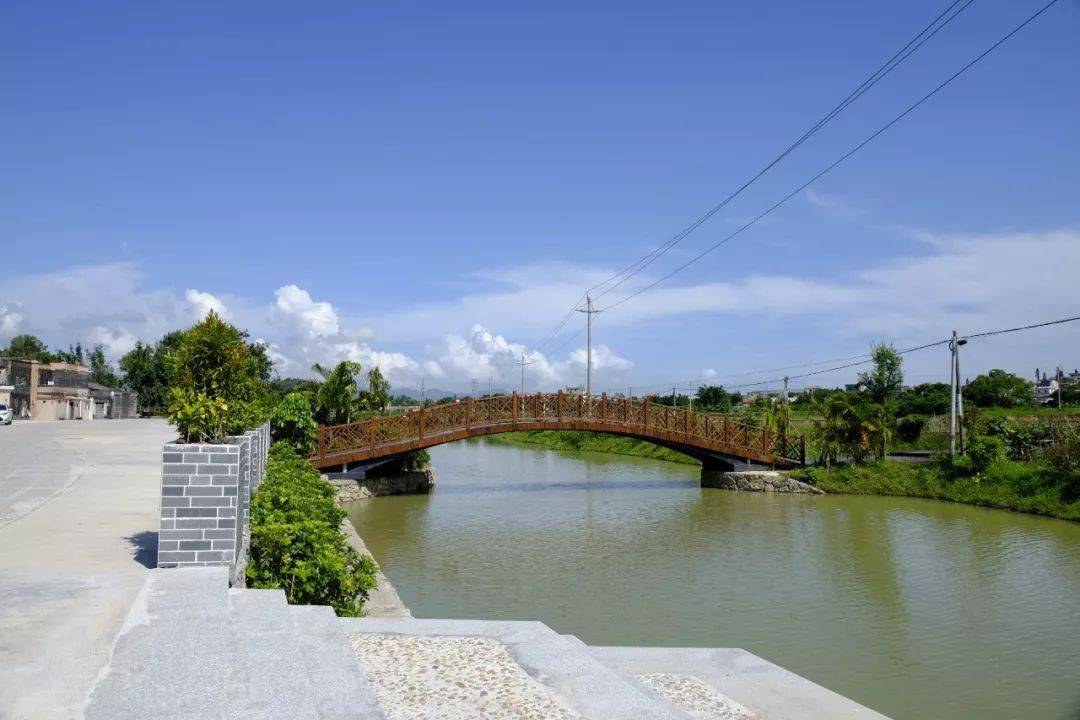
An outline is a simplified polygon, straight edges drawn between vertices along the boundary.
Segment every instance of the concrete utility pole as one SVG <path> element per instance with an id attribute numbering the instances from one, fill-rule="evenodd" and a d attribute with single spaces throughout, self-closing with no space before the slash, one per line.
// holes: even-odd
<path id="1" fill-rule="evenodd" d="M 960 432 L 960 452 L 963 452 L 962 428 L 959 424 L 963 417 L 963 405 L 959 364 L 959 347 L 966 344 L 968 340 L 959 338 L 955 329 L 949 343 L 951 355 L 950 373 L 950 456 L 955 456 L 957 449 L 956 443 L 958 428 Z"/>
<path id="2" fill-rule="evenodd" d="M 592 358 L 591 354 L 592 336 L 592 316 L 600 311 L 593 308 L 591 298 L 587 293 L 586 298 L 586 308 L 582 309 L 578 308 L 577 311 L 587 314 L 587 366 L 586 389 L 586 395 L 591 397 L 591 378 Z"/>

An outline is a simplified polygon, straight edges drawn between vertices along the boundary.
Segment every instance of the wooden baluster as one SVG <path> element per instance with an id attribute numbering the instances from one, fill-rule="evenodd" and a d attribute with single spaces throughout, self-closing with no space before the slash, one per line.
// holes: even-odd
<path id="1" fill-rule="evenodd" d="M 374 448 L 376 444 L 376 434 L 375 419 L 370 419 L 367 421 L 366 432 L 368 436 L 368 441 L 371 448 Z"/>
<path id="2" fill-rule="evenodd" d="M 471 428 L 472 414 L 472 405 L 473 401 L 472 397 L 466 398 L 465 421 L 465 425 L 467 431 Z"/>
<path id="3" fill-rule="evenodd" d="M 767 427 L 763 426 L 762 428 L 761 441 L 762 453 L 767 456 L 769 453 L 769 445 L 768 438 L 769 432 Z"/>
<path id="4" fill-rule="evenodd" d="M 326 434 L 326 430 L 324 426 L 319 426 L 318 431 L 318 453 L 320 458 L 324 456 L 326 452 L 326 442 L 325 438 Z"/>
<path id="5" fill-rule="evenodd" d="M 607 398 L 606 393 L 602 393 L 600 403 L 599 420 L 604 421 L 606 416 L 606 412 Z"/>
<path id="6" fill-rule="evenodd" d="M 556 418 L 558 422 L 562 421 L 563 392 L 561 390 L 557 392 L 556 401 Z"/>
<path id="7" fill-rule="evenodd" d="M 516 428 L 518 423 L 518 396 L 516 391 L 512 393 L 511 399 L 512 405 L 511 414 L 512 422 L 512 426 Z"/>
<path id="8" fill-rule="evenodd" d="M 585 397 L 582 393 L 578 395 L 577 411 L 577 415 L 579 419 L 583 419 L 584 415 L 584 403 Z"/>
<path id="9" fill-rule="evenodd" d="M 649 423 L 649 398 L 645 397 L 643 404 L 643 430 L 647 432 Z"/>
<path id="10" fill-rule="evenodd" d="M 424 427 L 425 409 L 421 407 L 418 414 L 418 439 L 423 441 L 424 435 Z"/>
<path id="11" fill-rule="evenodd" d="M 800 438 L 800 464 L 805 466 L 806 462 L 806 454 L 805 435 L 801 433 Z"/>
<path id="12" fill-rule="evenodd" d="M 684 435 L 689 436 L 689 428 L 690 414 L 688 409 L 684 409 L 684 418 L 683 429 Z"/>

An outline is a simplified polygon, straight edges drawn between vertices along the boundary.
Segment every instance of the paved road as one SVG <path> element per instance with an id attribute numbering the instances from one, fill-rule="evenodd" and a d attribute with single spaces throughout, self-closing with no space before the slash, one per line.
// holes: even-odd
<path id="1" fill-rule="evenodd" d="M 88 693 L 105 666 L 112 643 L 156 553 L 160 473 L 160 446 L 175 435 L 162 420 L 17 423 L 0 429 L 0 717 L 4 720 L 42 720 L 78 718 Z"/>

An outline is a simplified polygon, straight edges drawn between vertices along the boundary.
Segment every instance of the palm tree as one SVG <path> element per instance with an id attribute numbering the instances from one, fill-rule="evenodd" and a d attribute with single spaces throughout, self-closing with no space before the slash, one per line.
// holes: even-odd
<path id="1" fill-rule="evenodd" d="M 312 370 L 323 378 L 315 393 L 316 419 L 322 424 L 339 424 L 349 422 L 353 416 L 358 389 L 356 378 L 361 371 L 361 364 L 353 361 L 341 361 L 331 370 L 318 363 L 312 364 Z"/>

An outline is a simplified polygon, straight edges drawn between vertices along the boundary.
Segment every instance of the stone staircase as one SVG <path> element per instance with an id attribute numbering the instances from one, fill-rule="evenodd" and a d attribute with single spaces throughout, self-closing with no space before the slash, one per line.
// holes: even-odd
<path id="1" fill-rule="evenodd" d="M 882 718 L 874 712 L 743 651 L 723 649 L 595 648 L 537 622 L 414 619 L 410 618 L 339 618 L 327 607 L 287 605 L 283 591 L 228 589 L 226 567 L 152 570 L 114 644 L 111 660 L 92 690 L 84 713 L 87 720 L 195 720 L 224 718 L 310 720 L 428 720 L 543 718 L 623 720 L 770 720 L 782 718 Z"/>

